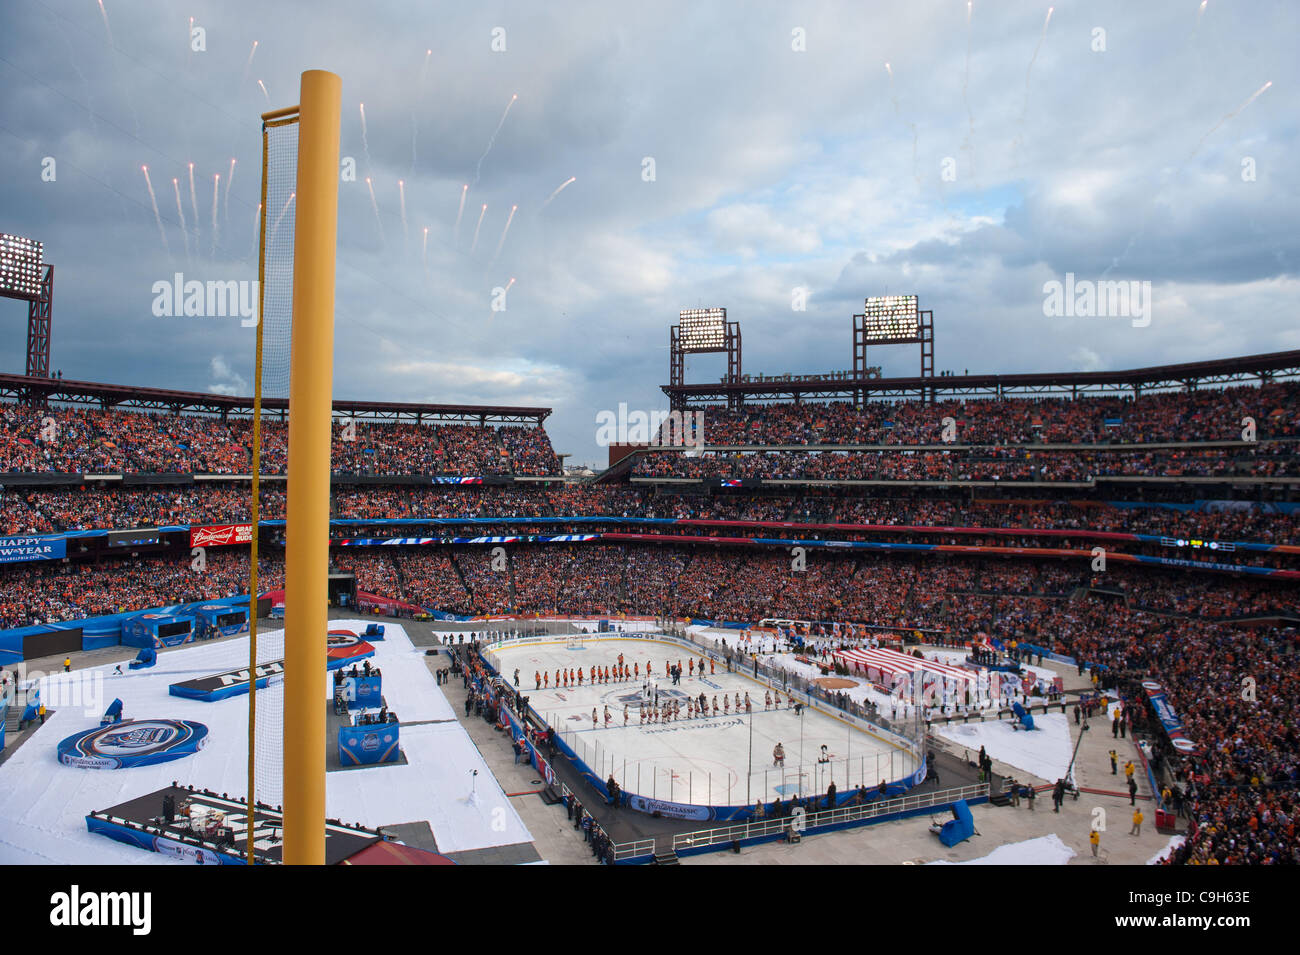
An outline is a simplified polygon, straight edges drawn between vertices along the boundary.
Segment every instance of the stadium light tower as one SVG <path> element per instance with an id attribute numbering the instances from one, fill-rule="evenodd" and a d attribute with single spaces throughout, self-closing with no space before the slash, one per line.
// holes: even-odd
<path id="1" fill-rule="evenodd" d="M 853 315 L 853 369 L 855 379 L 864 379 L 866 372 L 866 350 L 868 345 L 882 345 L 920 343 L 920 374 L 922 378 L 933 378 L 934 372 L 933 312 L 926 310 L 920 310 L 917 295 L 895 295 L 865 299 L 863 314 Z M 855 394 L 855 403 L 860 404 L 866 399 L 864 393 L 859 389 Z M 923 389 L 921 399 L 925 400 L 927 390 L 931 401 L 933 397 L 932 389 Z"/>
<path id="2" fill-rule="evenodd" d="M 41 241 L 6 233 L 0 233 L 0 297 L 24 300 L 28 302 L 28 333 L 26 367 L 26 376 L 49 378 L 50 329 L 52 316 L 53 266 L 43 262 L 43 247 Z"/>
<path id="3" fill-rule="evenodd" d="M 726 352 L 727 356 L 727 379 L 729 383 L 739 382 L 741 375 L 741 335 L 738 322 L 727 320 L 726 309 L 721 307 L 680 310 L 679 323 L 670 328 L 670 385 L 684 385 L 684 373 L 685 355 L 690 354 Z M 733 407 L 739 403 L 740 396 L 728 394 L 728 406 Z M 673 408 L 680 410 L 685 400 L 673 397 Z"/>

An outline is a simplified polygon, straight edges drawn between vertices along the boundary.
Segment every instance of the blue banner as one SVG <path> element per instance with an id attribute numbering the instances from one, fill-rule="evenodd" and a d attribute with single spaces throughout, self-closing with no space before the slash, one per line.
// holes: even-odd
<path id="1" fill-rule="evenodd" d="M 66 556 L 66 540 L 61 536 L 55 537 L 0 537 L 0 563 L 61 559 Z"/>

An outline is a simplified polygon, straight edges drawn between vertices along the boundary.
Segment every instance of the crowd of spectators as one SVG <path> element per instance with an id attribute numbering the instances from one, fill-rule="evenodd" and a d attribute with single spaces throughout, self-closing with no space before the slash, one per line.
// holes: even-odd
<path id="1" fill-rule="evenodd" d="M 846 444 L 944 444 L 945 418 L 952 418 L 953 443 L 998 445 L 1044 443 L 1136 443 L 1240 440 L 1244 416 L 1256 420 L 1258 438 L 1300 436 L 1300 386 L 1291 382 L 1281 384 L 1145 394 L 1139 397 L 1017 398 L 950 400 L 927 404 L 918 401 L 870 402 L 859 408 L 844 402 L 759 405 L 733 411 L 718 407 L 703 409 L 707 446 Z"/>
<path id="2" fill-rule="evenodd" d="M 39 565 L 6 565 L 0 577 L 0 628 L 18 627 L 148 609 L 169 604 L 226 597 L 248 592 L 249 555 L 246 550 L 212 549 L 201 571 L 193 568 L 190 561 L 171 558 L 123 559 L 87 564 L 43 563 Z M 283 561 L 274 557 L 259 560 L 259 586 L 269 590 L 283 587 Z"/>
<path id="3" fill-rule="evenodd" d="M 704 479 L 709 478 L 785 480 L 941 482 L 1088 482 L 1107 477 L 1300 477 L 1300 458 L 1290 444 L 1244 449 L 1167 448 L 1132 451 L 1097 449 L 956 448 L 940 450 L 833 450 L 737 452 L 707 451 L 698 456 L 671 451 L 646 452 L 634 464 L 632 475 L 642 478 Z"/>
<path id="4" fill-rule="evenodd" d="M 38 408 L 8 403 L 0 405 L 0 473 L 180 473 L 247 474 L 251 469 L 253 436 L 251 418 L 60 407 Z M 558 462 L 543 428 L 483 427 L 475 425 L 368 422 L 336 417 L 333 430 L 332 471 L 366 475 L 441 474 L 467 476 L 511 474 L 541 476 L 558 474 Z M 262 473 L 284 474 L 287 462 L 287 423 L 274 419 L 263 421 L 261 439 Z"/>

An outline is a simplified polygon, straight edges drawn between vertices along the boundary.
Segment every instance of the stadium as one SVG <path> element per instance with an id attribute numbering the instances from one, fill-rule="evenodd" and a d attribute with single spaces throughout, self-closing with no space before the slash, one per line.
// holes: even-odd
<path id="1" fill-rule="evenodd" d="M 1256 867 L 1299 863 L 1296 642 L 1300 625 L 1300 356 L 1286 322 L 1183 346 L 1166 337 L 1115 348 L 1100 342 L 1160 327 L 1150 290 L 1123 268 L 1088 284 L 1063 270 L 1035 320 L 1110 312 L 1124 320 L 1080 333 L 1115 363 L 1079 359 L 1061 344 L 1030 345 L 1037 357 L 980 346 L 1006 328 L 962 313 L 948 283 L 928 268 L 852 272 L 821 324 L 756 309 L 748 288 L 765 266 L 727 266 L 739 309 L 717 275 L 672 281 L 611 354 L 599 394 L 559 388 L 581 367 L 477 378 L 467 359 L 446 362 L 412 388 L 381 372 L 417 354 L 438 323 L 383 325 L 369 353 L 351 319 L 380 322 L 390 288 L 356 291 L 354 234 L 371 229 L 388 268 L 437 286 L 435 257 L 474 254 L 489 197 L 466 181 L 443 250 L 419 244 L 416 180 L 401 179 L 400 217 L 344 177 L 355 109 L 332 72 L 306 71 L 299 92 L 229 103 L 259 120 L 261 157 L 245 162 L 243 268 L 221 271 L 230 191 L 191 211 L 179 177 L 163 217 L 146 168 L 133 200 L 166 314 L 131 305 L 152 332 L 125 345 L 91 319 L 116 286 L 62 235 L 67 209 L 0 222 L 0 607 L 0 864 L 33 865 L 705 865 L 836 864 Z M 542 249 L 562 241 L 528 219 L 580 194 L 571 178 L 535 209 L 511 207 L 490 262 L 468 257 L 459 270 L 510 260 L 512 222 Z M 488 365 L 529 333 L 495 311 L 467 340 Z M 211 363 L 200 335 L 235 333 L 250 264 L 258 276 L 253 317 Z M 406 127 L 396 148 L 375 134 L 376 170 L 405 163 Z M 481 167 L 527 95 L 511 98 L 478 162 Z M 168 324 L 192 314 L 225 323 L 220 333 Z M 206 261 L 231 284 L 185 282 Z M 550 344 L 578 352 L 596 324 Z M 29 311 L 24 371 L 16 343 L 22 306 Z M 756 373 L 756 357 L 802 370 Z M 223 369 L 221 382 L 202 386 L 203 366 Z"/>

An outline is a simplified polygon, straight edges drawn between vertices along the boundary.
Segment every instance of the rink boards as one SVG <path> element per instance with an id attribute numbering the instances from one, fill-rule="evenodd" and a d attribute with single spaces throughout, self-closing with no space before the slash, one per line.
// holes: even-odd
<path id="1" fill-rule="evenodd" d="M 874 800 L 883 781 L 888 797 L 896 796 L 924 778 L 925 768 L 910 740 L 799 694 L 793 694 L 804 706 L 800 717 L 786 702 L 789 693 L 781 689 L 782 709 L 765 710 L 764 697 L 769 685 L 752 677 L 752 671 L 727 673 L 724 662 L 713 658 L 715 672 L 704 676 L 684 674 L 678 687 L 664 675 L 667 663 L 709 657 L 709 652 L 687 641 L 657 633 L 626 633 L 611 637 L 584 635 L 582 647 L 570 647 L 567 637 L 543 636 L 496 642 L 485 647 L 487 659 L 512 688 L 515 668 L 519 670 L 519 689 L 536 715 L 557 730 L 557 743 L 601 791 L 612 775 L 634 809 L 680 818 L 729 820 L 750 817 L 755 803 L 818 795 L 824 803 L 829 784 L 834 781 L 839 805 L 853 798 L 858 785 L 865 786 Z M 642 679 L 536 690 L 535 673 L 570 669 L 613 666 L 622 652 L 628 667 L 639 664 Z M 670 722 L 641 723 L 639 705 L 647 661 L 653 668 L 661 700 L 677 700 L 683 704 L 683 717 Z M 703 693 L 708 701 L 750 693 L 753 714 L 734 711 L 692 719 L 685 718 L 685 700 Z M 779 741 L 786 753 L 785 766 L 774 766 L 773 749 Z M 613 720 L 606 726 L 603 712 L 608 705 Z M 594 707 L 598 725 L 591 724 Z"/>

